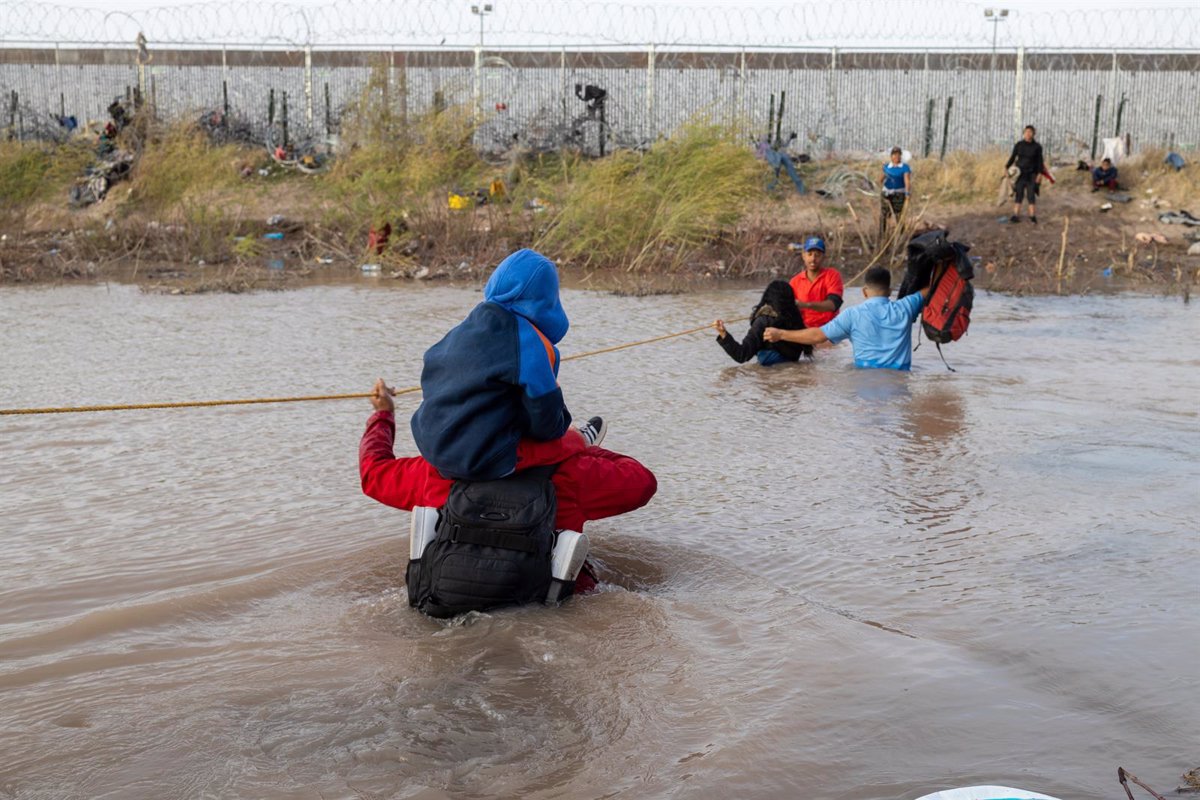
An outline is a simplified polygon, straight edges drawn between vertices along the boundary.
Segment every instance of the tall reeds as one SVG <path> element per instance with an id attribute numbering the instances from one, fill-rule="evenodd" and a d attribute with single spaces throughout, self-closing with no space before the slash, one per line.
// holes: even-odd
<path id="1" fill-rule="evenodd" d="M 766 202 L 762 186 L 763 167 L 747 148 L 736 143 L 731 129 L 701 121 L 687 124 L 669 139 L 655 143 L 645 155 L 622 150 L 607 159 L 584 163 L 578 166 L 547 231 L 539 239 L 536 245 L 575 264 L 601 266 L 621 265 L 628 271 L 679 268 L 704 245 L 734 227 L 755 201 Z"/>

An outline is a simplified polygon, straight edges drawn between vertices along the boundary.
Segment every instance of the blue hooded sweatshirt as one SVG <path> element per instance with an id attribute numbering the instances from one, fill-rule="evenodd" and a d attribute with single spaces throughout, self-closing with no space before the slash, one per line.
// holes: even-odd
<path id="1" fill-rule="evenodd" d="M 542 254 L 524 248 L 501 261 L 484 288 L 484 300 L 457 326 L 425 353 L 421 382 L 423 400 L 411 420 L 412 435 L 421 454 L 446 478 L 464 480 L 491 480 L 505 476 L 515 470 L 517 443 L 522 437 L 549 441 L 564 436 L 572 421 L 557 383 L 559 355 L 555 345 L 565 336 L 569 324 L 559 298 L 559 282 L 554 264 Z"/>

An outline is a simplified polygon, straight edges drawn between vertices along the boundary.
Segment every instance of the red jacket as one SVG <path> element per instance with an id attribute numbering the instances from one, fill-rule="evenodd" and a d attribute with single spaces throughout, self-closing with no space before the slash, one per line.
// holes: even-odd
<path id="1" fill-rule="evenodd" d="M 655 476 L 635 459 L 597 447 L 588 447 L 575 453 L 561 463 L 552 478 L 557 497 L 556 528 L 582 531 L 584 522 L 614 516 L 642 507 L 653 497 L 657 488 Z M 396 458 L 393 451 L 395 431 L 394 414 L 386 410 L 371 415 L 360 443 L 360 474 L 363 490 L 366 495 L 386 505 L 406 510 L 418 506 L 439 507 L 446 501 L 452 481 L 444 478 L 421 456 Z"/>

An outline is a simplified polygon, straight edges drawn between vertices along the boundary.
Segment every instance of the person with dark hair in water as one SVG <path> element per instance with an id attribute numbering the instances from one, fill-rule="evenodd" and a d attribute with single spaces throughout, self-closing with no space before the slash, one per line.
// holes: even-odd
<path id="1" fill-rule="evenodd" d="M 909 370 L 911 362 L 911 329 L 930 294 L 929 286 L 894 302 L 890 301 L 891 275 L 885 267 L 872 267 L 865 275 L 863 292 L 865 299 L 862 303 L 842 310 L 838 316 L 821 327 L 795 331 L 767 328 L 763 334 L 765 341 L 816 345 L 828 341 L 836 344 L 850 338 L 856 367 Z"/>
<path id="2" fill-rule="evenodd" d="M 763 332 L 769 327 L 791 330 L 804 329 L 804 323 L 795 302 L 793 291 L 789 283 L 776 279 L 768 285 L 760 300 L 753 308 L 750 315 L 750 329 L 740 344 L 728 334 L 723 320 L 717 319 L 712 326 L 718 331 L 717 343 L 738 363 L 743 363 L 755 357 L 762 366 L 769 366 L 785 361 L 796 362 L 803 356 L 812 356 L 812 346 L 784 342 L 772 343 L 763 340 Z"/>

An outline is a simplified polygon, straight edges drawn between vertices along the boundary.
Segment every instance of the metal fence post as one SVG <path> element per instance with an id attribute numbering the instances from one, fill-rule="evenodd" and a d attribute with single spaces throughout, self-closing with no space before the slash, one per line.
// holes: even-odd
<path id="1" fill-rule="evenodd" d="M 1109 84 L 1109 89 L 1107 94 L 1112 116 L 1110 121 L 1115 127 L 1116 105 L 1116 87 L 1118 72 L 1118 55 L 1116 51 L 1112 51 L 1112 63 Z"/>
<path id="2" fill-rule="evenodd" d="M 561 46 L 560 51 L 560 73 L 561 123 L 562 129 L 565 134 L 568 119 L 567 104 L 568 93 L 567 80 L 567 71 L 566 48 Z M 556 145 L 560 143 L 555 142 Z"/>
<path id="3" fill-rule="evenodd" d="M 483 50 L 482 46 L 477 46 L 473 49 L 475 54 L 473 75 L 474 85 L 474 96 L 475 116 L 478 118 L 482 116 L 482 76 Z"/>
<path id="4" fill-rule="evenodd" d="M 655 64 L 656 60 L 654 44 L 650 44 L 647 53 L 647 79 L 646 102 L 646 119 L 647 125 L 645 129 L 647 133 L 644 137 L 645 141 L 653 142 L 657 135 L 657 128 L 654 118 L 655 96 Z"/>
<path id="5" fill-rule="evenodd" d="M 922 152 L 925 158 L 929 158 L 929 151 L 932 146 L 932 136 L 934 136 L 934 104 L 929 95 L 929 50 L 925 50 L 925 64 L 920 77 L 920 100 L 925 103 L 925 126 Z"/>
<path id="6" fill-rule="evenodd" d="M 306 107 L 306 122 L 309 133 L 312 133 L 314 115 L 313 108 L 313 96 L 312 49 L 311 45 L 306 45 L 305 50 L 304 79 L 304 84 Z"/>
<path id="7" fill-rule="evenodd" d="M 398 104 L 402 127 L 407 128 L 409 113 L 408 70 L 408 57 L 406 52 L 402 64 L 397 75 L 396 59 L 394 50 L 389 50 L 389 72 L 392 78 L 391 83 L 397 87 L 400 95 Z"/>
<path id="8" fill-rule="evenodd" d="M 828 92 L 827 107 L 831 110 L 832 120 L 832 135 L 827 138 L 827 156 L 832 156 L 835 144 L 839 138 L 838 100 L 837 85 L 837 47 L 832 47 L 830 57 L 830 70 L 828 78 Z"/>
<path id="9" fill-rule="evenodd" d="M 56 80 L 60 97 L 60 116 L 65 116 L 65 86 L 62 79 L 62 75 L 59 43 L 55 42 L 54 47 Z"/>
<path id="10" fill-rule="evenodd" d="M 1025 54 L 1025 47 L 1019 47 L 1017 51 L 1014 96 L 1014 118 L 1013 122 L 1014 126 L 1010 138 L 1015 138 L 1016 133 L 1022 129 L 1023 99 L 1024 62 Z"/>
<path id="11" fill-rule="evenodd" d="M 737 127 L 741 129 L 742 136 L 749 131 L 744 127 L 747 120 L 745 101 L 746 91 L 745 87 L 746 81 L 746 51 L 744 46 L 741 51 L 738 81 L 737 102 L 736 116 L 734 122 Z"/>

